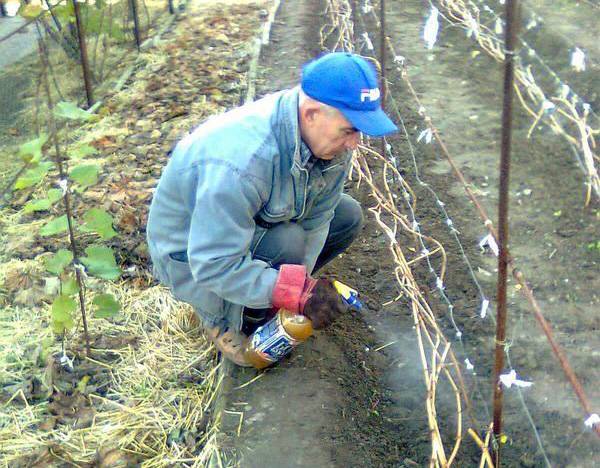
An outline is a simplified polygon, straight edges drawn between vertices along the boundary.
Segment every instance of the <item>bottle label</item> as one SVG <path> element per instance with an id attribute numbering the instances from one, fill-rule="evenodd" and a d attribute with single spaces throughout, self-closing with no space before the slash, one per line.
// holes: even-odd
<path id="1" fill-rule="evenodd" d="M 252 338 L 251 347 L 266 360 L 273 362 L 277 361 L 290 352 L 299 342 L 287 334 L 281 322 L 281 318 L 278 314 L 276 317 L 255 331 Z"/>

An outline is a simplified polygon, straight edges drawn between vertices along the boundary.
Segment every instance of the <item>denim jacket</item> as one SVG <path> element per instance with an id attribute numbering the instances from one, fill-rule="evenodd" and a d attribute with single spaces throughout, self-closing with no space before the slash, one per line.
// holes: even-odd
<path id="1" fill-rule="evenodd" d="M 266 230 L 267 223 L 297 222 L 305 229 L 307 239 L 305 264 L 310 272 L 324 245 L 334 210 L 340 199 L 344 181 L 350 167 L 351 155 L 347 153 L 329 161 L 313 158 L 307 146 L 301 141 L 298 122 L 299 87 L 271 95 L 208 120 L 179 142 L 162 174 L 151 204 L 147 228 L 147 238 L 156 278 L 171 288 L 175 297 L 193 305 L 207 324 L 213 326 L 226 316 L 245 306 L 256 308 L 270 308 L 272 290 L 279 272 L 264 261 L 252 258 L 254 250 Z"/>

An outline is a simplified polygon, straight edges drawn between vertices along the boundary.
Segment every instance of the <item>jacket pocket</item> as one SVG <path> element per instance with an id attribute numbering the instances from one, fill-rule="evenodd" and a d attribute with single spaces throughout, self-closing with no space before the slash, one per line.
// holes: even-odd
<path id="1" fill-rule="evenodd" d="M 189 263 L 176 260 L 168 256 L 166 260 L 166 271 L 168 278 L 168 285 L 171 289 L 174 297 L 179 300 L 189 303 L 202 312 L 217 316 L 222 314 L 224 300 L 212 292 L 208 290 L 198 286 L 192 275 Z"/>
<path id="2" fill-rule="evenodd" d="M 257 225 L 250 245 L 250 252 L 253 257 L 256 250 L 256 249 L 267 232 L 268 229 L 264 227 L 260 226 Z"/>

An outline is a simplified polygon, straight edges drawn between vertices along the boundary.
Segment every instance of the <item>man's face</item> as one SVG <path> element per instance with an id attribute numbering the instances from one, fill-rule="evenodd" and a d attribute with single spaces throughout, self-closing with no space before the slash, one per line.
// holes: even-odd
<path id="1" fill-rule="evenodd" d="M 312 117 L 307 131 L 305 137 L 305 141 L 310 148 L 314 156 L 319 159 L 330 160 L 343 153 L 348 150 L 353 150 L 357 147 L 360 137 L 360 132 L 350 124 L 346 118 L 339 112 L 321 108 Z"/>

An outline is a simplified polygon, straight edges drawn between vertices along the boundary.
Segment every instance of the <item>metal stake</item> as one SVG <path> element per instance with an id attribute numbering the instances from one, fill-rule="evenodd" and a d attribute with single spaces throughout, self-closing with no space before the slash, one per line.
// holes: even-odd
<path id="1" fill-rule="evenodd" d="M 380 0 L 380 55 L 381 77 L 381 105 L 383 110 L 385 111 L 386 92 L 386 64 L 385 60 L 386 56 L 386 46 L 385 23 L 386 25 L 385 16 L 385 0 Z M 385 159 L 386 155 L 386 142 L 384 136 L 381 139 L 381 154 Z"/>
<path id="2" fill-rule="evenodd" d="M 91 107 L 94 103 L 92 91 L 91 78 L 87 50 L 87 46 L 85 40 L 85 33 L 81 17 L 80 6 L 77 0 L 72 0 L 76 21 L 77 33 L 79 45 L 80 56 L 82 67 L 88 107 Z"/>
<path id="3" fill-rule="evenodd" d="M 503 394 L 499 376 L 503 369 L 504 362 L 507 310 L 506 298 L 508 261 L 507 251 L 509 234 L 508 223 L 510 161 L 511 154 L 512 112 L 514 69 L 514 49 L 516 41 L 518 23 L 516 17 L 518 0 L 507 0 L 506 5 L 505 63 L 504 76 L 501 153 L 499 197 L 498 241 L 499 247 L 497 297 L 497 319 L 495 349 L 493 408 L 493 428 L 495 439 L 494 450 L 495 466 L 500 467 L 500 449 L 502 429 L 502 410 Z"/>
<path id="4" fill-rule="evenodd" d="M 141 43 L 139 23 L 139 19 L 137 5 L 137 0 L 130 0 L 130 6 L 133 18 L 134 24 L 134 33 L 136 44 L 138 51 L 140 50 Z"/>

